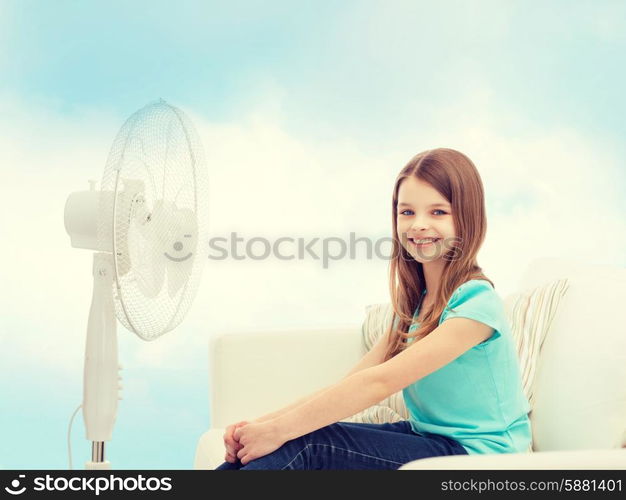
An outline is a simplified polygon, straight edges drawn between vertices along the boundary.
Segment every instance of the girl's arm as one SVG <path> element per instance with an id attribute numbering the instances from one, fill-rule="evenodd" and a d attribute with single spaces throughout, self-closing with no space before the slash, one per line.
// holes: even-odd
<path id="1" fill-rule="evenodd" d="M 428 335 L 385 362 L 353 373 L 301 405 L 273 419 L 271 423 L 288 441 L 346 418 L 378 402 L 449 363 L 474 346 L 491 336 L 493 329 L 483 323 L 467 318 L 452 318 L 445 321 Z"/>
<path id="2" fill-rule="evenodd" d="M 363 370 L 381 364 L 387 348 L 387 341 L 388 337 L 385 332 L 378 340 L 375 344 L 347 374 L 343 378 L 343 380 L 356 373 Z M 281 409 L 262 416 L 254 420 L 254 422 L 262 422 L 276 418 L 294 409 L 307 402 L 316 398 L 327 391 L 334 386 L 327 386 Z"/>

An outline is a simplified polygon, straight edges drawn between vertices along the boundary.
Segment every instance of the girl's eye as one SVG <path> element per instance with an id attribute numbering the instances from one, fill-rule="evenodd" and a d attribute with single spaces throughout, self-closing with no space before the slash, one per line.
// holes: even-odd
<path id="1" fill-rule="evenodd" d="M 432 212 L 441 212 L 442 214 L 442 215 L 447 213 L 443 210 L 437 209 Z M 412 210 L 405 210 L 399 213 L 404 216 L 405 212 L 412 212 Z"/>

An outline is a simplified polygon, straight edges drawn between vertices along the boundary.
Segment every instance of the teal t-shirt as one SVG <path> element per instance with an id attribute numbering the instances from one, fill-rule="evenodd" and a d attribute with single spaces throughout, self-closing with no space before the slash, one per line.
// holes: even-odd
<path id="1" fill-rule="evenodd" d="M 483 323 L 495 329 L 491 337 L 473 347 L 451 362 L 403 389 L 404 400 L 408 410 L 412 429 L 416 432 L 444 435 L 457 441 L 471 454 L 526 452 L 532 439 L 529 415 L 530 407 L 522 386 L 518 357 L 502 301 L 489 282 L 482 280 L 470 280 L 458 287 L 453 293 L 439 321 L 439 325 L 448 318 L 460 317 L 469 318 Z M 413 331 L 418 327 L 415 321 L 408 331 Z M 414 319 L 420 313 L 416 309 Z"/>

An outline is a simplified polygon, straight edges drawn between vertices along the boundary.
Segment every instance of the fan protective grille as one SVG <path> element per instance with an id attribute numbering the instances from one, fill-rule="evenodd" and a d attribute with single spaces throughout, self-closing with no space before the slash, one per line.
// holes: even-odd
<path id="1" fill-rule="evenodd" d="M 112 145 L 102 179 L 98 228 L 99 247 L 113 251 L 116 275 L 113 285 L 113 292 L 116 315 L 125 327 L 145 340 L 152 340 L 173 329 L 181 322 L 195 298 L 208 251 L 208 176 L 202 144 L 192 123 L 181 110 L 160 100 L 146 106 L 130 116 L 121 128 Z"/>

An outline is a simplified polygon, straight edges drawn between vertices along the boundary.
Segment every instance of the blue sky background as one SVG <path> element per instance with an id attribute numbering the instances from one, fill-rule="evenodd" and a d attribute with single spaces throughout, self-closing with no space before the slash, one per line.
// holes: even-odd
<path id="1" fill-rule="evenodd" d="M 212 233 L 223 236 L 238 230 L 248 236 L 345 236 L 351 231 L 374 238 L 389 237 L 389 201 L 395 175 L 409 158 L 423 149 L 446 145 L 464 151 L 475 161 L 485 184 L 490 229 L 479 262 L 504 296 L 514 290 L 524 268 L 535 256 L 559 256 L 624 267 L 626 251 L 624 215 L 626 107 L 623 97 L 626 5 L 621 1 L 477 2 L 325 1 L 148 2 L 0 1 L 0 225 L 3 237 L 0 330 L 1 468 L 27 469 L 67 468 L 66 437 L 68 419 L 81 400 L 84 336 L 92 286 L 90 252 L 71 248 L 63 227 L 63 207 L 68 193 L 87 188 L 87 179 L 100 179 L 110 144 L 127 115 L 160 96 L 185 110 L 196 123 L 209 157 Z M 108 456 L 116 468 L 191 468 L 197 438 L 209 427 L 207 354 L 208 338 L 222 332 L 266 328 L 361 325 L 365 304 L 387 301 L 386 261 L 345 260 L 323 270 L 319 262 L 209 261 L 198 296 L 184 324 L 155 343 L 141 343 L 119 325 L 119 342 L 125 390 Z M 72 434 L 75 467 L 81 467 L 90 452 L 79 413 Z"/>

